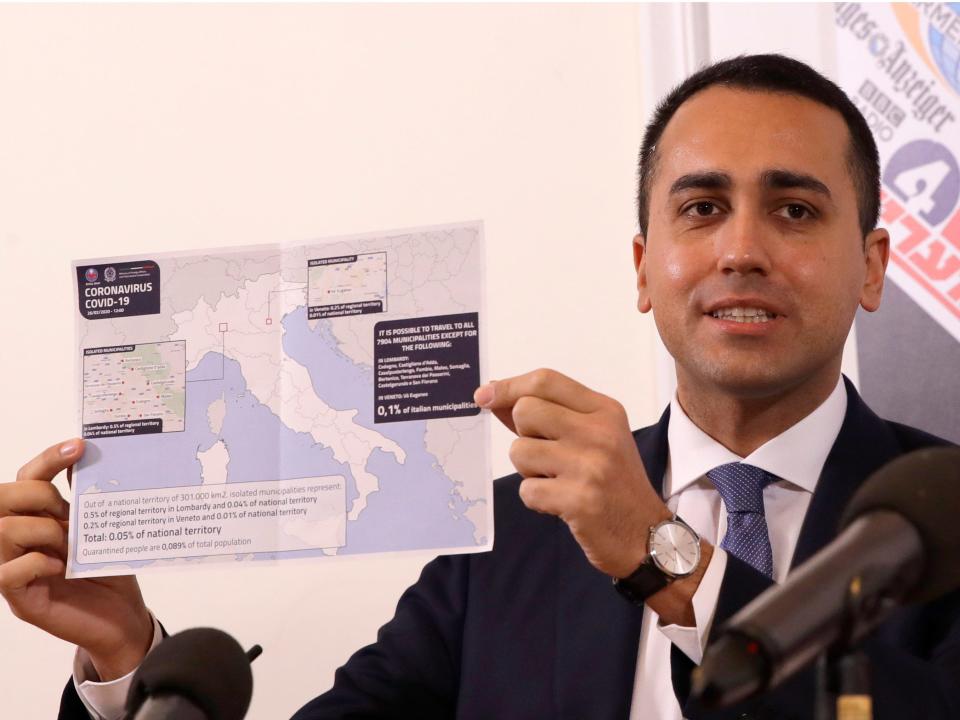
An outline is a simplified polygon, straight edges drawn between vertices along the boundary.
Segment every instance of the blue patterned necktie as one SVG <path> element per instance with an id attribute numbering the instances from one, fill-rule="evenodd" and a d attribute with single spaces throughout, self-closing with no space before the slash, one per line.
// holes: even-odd
<path id="1" fill-rule="evenodd" d="M 714 483 L 725 505 L 727 512 L 727 530 L 720 547 L 772 579 L 773 575 L 772 552 L 764 510 L 763 489 L 778 478 L 757 467 L 737 462 L 718 466 L 707 473 L 707 477 Z"/>

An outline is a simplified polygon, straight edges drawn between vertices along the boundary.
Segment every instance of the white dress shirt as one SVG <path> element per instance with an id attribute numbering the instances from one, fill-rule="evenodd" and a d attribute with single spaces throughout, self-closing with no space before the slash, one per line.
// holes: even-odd
<path id="1" fill-rule="evenodd" d="M 136 668 L 125 676 L 110 682 L 99 682 L 97 674 L 89 655 L 84 651 L 78 648 L 74 658 L 73 671 L 73 679 L 80 698 L 93 720 L 119 720 L 123 717 L 125 702 Z M 162 629 L 158 620 L 153 615 L 154 636 L 150 652 L 162 641 Z"/>
<path id="2" fill-rule="evenodd" d="M 723 501 L 706 473 L 716 467 L 731 462 L 743 462 L 759 467 L 781 479 L 765 487 L 763 498 L 772 551 L 774 580 L 779 583 L 786 577 L 804 518 L 827 457 L 840 431 L 847 405 L 846 389 L 841 378 L 829 397 L 814 411 L 795 425 L 768 441 L 745 458 L 741 458 L 705 433 L 690 420 L 675 397 L 672 402 L 668 430 L 669 456 L 663 486 L 663 497 L 668 507 L 715 547 L 714 553 L 693 599 L 696 627 L 660 626 L 658 615 L 646 606 L 644 610 L 630 720 L 681 720 L 682 713 L 673 690 L 670 654 L 673 643 L 696 664 L 700 663 L 711 628 L 727 560 L 727 553 L 718 547 L 726 532 L 726 512 Z"/>
<path id="3" fill-rule="evenodd" d="M 804 517 L 828 454 L 840 430 L 848 401 L 842 377 L 832 393 L 813 413 L 742 459 L 703 432 L 687 417 L 676 398 L 672 401 L 668 431 L 669 455 L 662 494 L 667 506 L 716 548 L 693 600 L 696 627 L 661 626 L 657 615 L 647 607 L 644 612 L 630 720 L 681 720 L 682 714 L 673 690 L 670 658 L 671 644 L 676 644 L 695 664 L 700 662 L 711 627 L 727 559 L 726 552 L 717 547 L 726 532 L 726 513 L 722 500 L 706 473 L 719 465 L 741 461 L 757 466 L 782 479 L 769 485 L 764 492 L 764 505 L 773 554 L 774 578 L 779 583 L 786 575 Z M 109 683 L 96 682 L 96 672 L 85 652 L 78 650 L 74 663 L 74 679 L 80 698 L 94 720 L 120 720 L 133 673 Z M 161 641 L 161 630 L 155 618 L 154 648 Z"/>

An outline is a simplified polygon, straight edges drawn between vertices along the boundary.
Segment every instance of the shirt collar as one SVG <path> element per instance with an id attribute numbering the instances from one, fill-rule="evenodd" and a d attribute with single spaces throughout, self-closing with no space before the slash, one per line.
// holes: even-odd
<path id="1" fill-rule="evenodd" d="M 671 403 L 668 429 L 669 471 L 665 477 L 664 497 L 668 498 L 681 492 L 714 468 L 727 463 L 741 461 L 758 467 L 809 492 L 813 492 L 829 453 L 838 435 L 846 412 L 847 395 L 842 376 L 833 391 L 821 405 L 806 417 L 779 435 L 769 440 L 744 459 L 719 443 L 694 424 L 682 409 L 675 393 Z"/>

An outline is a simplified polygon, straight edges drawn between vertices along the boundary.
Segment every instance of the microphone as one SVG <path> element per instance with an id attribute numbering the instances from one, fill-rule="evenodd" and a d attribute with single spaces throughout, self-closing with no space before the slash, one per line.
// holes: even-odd
<path id="1" fill-rule="evenodd" d="M 838 537 L 789 576 L 783 584 L 768 589 L 734 615 L 720 631 L 716 640 L 706 649 L 702 663 L 693 675 L 692 694 L 705 708 L 724 707 L 771 689 L 831 647 L 848 647 L 864 637 L 901 604 L 929 602 L 960 586 L 960 526 L 955 517 L 960 503 L 960 448 L 944 447 L 917 450 L 896 459 L 873 474 L 855 494 L 842 515 Z"/>
<path id="2" fill-rule="evenodd" d="M 257 645 L 247 655 L 234 638 L 222 631 L 211 628 L 194 628 L 174 635 L 160 643 L 145 659 L 134 675 L 126 703 L 126 718 L 138 720 L 243 720 L 251 700 L 253 683 L 250 662 L 262 651 Z"/>

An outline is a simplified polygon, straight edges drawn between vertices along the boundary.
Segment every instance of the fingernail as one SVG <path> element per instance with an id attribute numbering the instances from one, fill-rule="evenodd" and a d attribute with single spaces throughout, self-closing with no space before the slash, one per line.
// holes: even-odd
<path id="1" fill-rule="evenodd" d="M 495 392 L 494 389 L 494 383 L 490 382 L 479 387 L 474 394 L 474 400 L 477 405 L 481 407 L 488 407 L 493 401 Z"/>
<path id="2" fill-rule="evenodd" d="M 78 446 L 76 441 L 69 441 L 62 444 L 59 449 L 59 452 L 62 457 L 68 457 L 76 453 Z"/>

